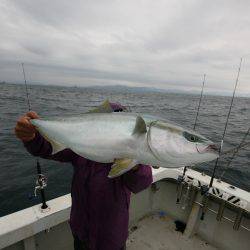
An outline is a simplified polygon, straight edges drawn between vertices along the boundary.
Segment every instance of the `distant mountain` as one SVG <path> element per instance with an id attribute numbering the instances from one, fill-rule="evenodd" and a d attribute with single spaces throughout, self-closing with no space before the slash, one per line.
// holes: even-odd
<path id="1" fill-rule="evenodd" d="M 131 87 L 123 85 L 107 85 L 101 86 L 98 85 L 94 86 L 87 86 L 83 88 L 94 89 L 102 89 L 110 91 L 119 92 L 131 92 L 135 93 L 146 92 L 163 92 L 161 91 L 167 92 L 166 90 L 158 89 L 159 88 L 143 87 Z"/>
<path id="2" fill-rule="evenodd" d="M 102 85 L 104 86 L 94 85 L 96 86 L 91 86 L 81 87 L 83 88 L 101 90 L 106 90 L 115 92 L 130 93 L 150 93 L 154 92 L 161 93 L 171 93 L 182 94 L 199 95 L 201 91 L 193 90 L 189 90 L 169 89 L 163 89 L 151 87 L 133 87 L 122 85 Z M 221 96 L 232 96 L 232 93 L 230 92 L 206 91 L 208 92 L 204 92 L 204 95 Z M 248 94 L 236 93 L 236 96 L 243 97 L 250 97 L 250 94 Z"/>
<path id="3" fill-rule="evenodd" d="M 138 93 L 150 93 L 154 92 L 167 93 L 176 93 L 193 94 L 197 94 L 200 92 L 194 91 L 182 91 L 174 89 L 163 89 L 151 87 L 133 87 L 122 85 L 106 85 L 102 86 L 97 85 L 93 86 L 87 86 L 82 88 L 101 90 L 106 90 L 115 92 L 119 92 Z"/>

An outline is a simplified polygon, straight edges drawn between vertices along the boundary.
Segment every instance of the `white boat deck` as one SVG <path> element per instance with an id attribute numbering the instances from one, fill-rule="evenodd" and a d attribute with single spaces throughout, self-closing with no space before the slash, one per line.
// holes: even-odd
<path id="1" fill-rule="evenodd" d="M 132 229 L 130 232 L 129 237 L 127 241 L 127 250 L 141 250 L 139 249 L 148 250 L 184 250 L 188 249 L 197 250 L 213 250 L 217 249 L 201 239 L 196 235 L 191 238 L 186 236 L 180 232 L 175 231 L 175 224 L 172 218 L 168 216 L 160 216 L 156 214 L 145 217 L 141 220 L 135 225 L 131 227 Z"/>
<path id="2" fill-rule="evenodd" d="M 153 171 L 155 185 L 131 197 L 130 216 L 130 226 L 131 230 L 127 244 L 127 250 L 178 250 L 182 249 L 205 250 L 215 249 L 230 250 L 240 249 L 241 250 L 248 250 L 250 242 L 250 233 L 249 235 L 250 222 L 248 214 L 250 209 L 250 193 L 238 188 L 232 188 L 229 184 L 215 180 L 215 188 L 218 195 L 222 193 L 225 200 L 230 199 L 230 201 L 237 199 L 237 211 L 231 210 L 229 206 L 225 208 L 224 215 L 231 221 L 223 219 L 217 222 L 215 214 L 208 211 L 205 216 L 205 220 L 200 220 L 201 209 L 199 204 L 193 202 L 185 209 L 182 208 L 182 204 L 176 204 L 176 193 L 177 187 L 176 183 L 170 180 L 177 179 L 178 175 L 182 173 L 182 169 L 164 169 L 160 168 Z M 0 249 L 9 250 L 69 250 L 73 249 L 73 241 L 68 222 L 71 205 L 71 199 L 70 194 L 48 201 L 49 211 L 41 211 L 40 204 L 0 218 Z M 186 174 L 187 177 L 191 177 L 193 182 L 200 184 L 209 184 L 210 177 L 189 169 Z M 238 230 L 233 230 L 233 223 L 239 210 L 244 209 L 245 216 L 242 218 L 241 225 Z M 174 220 L 178 219 L 188 224 L 184 234 L 175 231 L 175 225 Z M 215 211 L 219 211 L 219 205 L 210 199 L 209 207 Z M 202 196 L 198 193 L 195 201 L 202 202 Z M 164 216 L 159 215 L 158 211 L 163 211 Z M 186 191 L 184 191 L 184 199 Z"/>

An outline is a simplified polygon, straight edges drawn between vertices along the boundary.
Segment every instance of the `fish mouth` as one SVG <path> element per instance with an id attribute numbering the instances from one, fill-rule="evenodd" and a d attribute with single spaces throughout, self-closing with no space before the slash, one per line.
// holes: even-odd
<path id="1" fill-rule="evenodd" d="M 198 152 L 199 153 L 212 153 L 219 154 L 219 149 L 215 144 L 211 144 L 209 145 L 204 149 L 200 150 L 198 146 L 196 144 L 196 148 Z"/>

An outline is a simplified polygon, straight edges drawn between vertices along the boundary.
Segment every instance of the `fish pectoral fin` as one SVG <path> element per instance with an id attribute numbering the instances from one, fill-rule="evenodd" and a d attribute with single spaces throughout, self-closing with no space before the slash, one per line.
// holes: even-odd
<path id="1" fill-rule="evenodd" d="M 131 169 L 138 164 L 138 161 L 133 159 L 128 159 L 124 158 L 126 159 L 116 159 L 111 167 L 111 169 L 108 175 L 109 178 L 112 178 L 117 177 L 123 174 Z"/>
<path id="2" fill-rule="evenodd" d="M 99 106 L 87 112 L 90 113 L 112 113 L 113 111 L 113 110 L 108 99 L 106 100 Z"/>
<path id="3" fill-rule="evenodd" d="M 143 134 L 147 132 L 147 128 L 146 124 L 144 120 L 141 116 L 137 116 L 136 121 L 135 127 L 133 131 L 133 135 L 138 135 Z"/>

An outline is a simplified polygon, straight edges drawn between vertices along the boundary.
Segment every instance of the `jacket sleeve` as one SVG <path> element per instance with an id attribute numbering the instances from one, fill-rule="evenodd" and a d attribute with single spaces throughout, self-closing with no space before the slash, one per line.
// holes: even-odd
<path id="1" fill-rule="evenodd" d="M 72 151 L 69 149 L 65 149 L 53 155 L 51 155 L 52 151 L 52 147 L 50 143 L 46 140 L 38 133 L 37 132 L 35 138 L 30 141 L 26 142 L 24 142 L 24 145 L 28 152 L 34 156 L 38 156 L 42 158 L 49 159 L 62 162 L 71 162 L 76 154 Z"/>
<path id="2" fill-rule="evenodd" d="M 136 170 L 133 170 L 133 169 L 123 175 L 123 181 L 125 185 L 131 192 L 136 193 L 137 193 L 145 189 L 152 184 L 153 180 L 152 174 L 152 170 L 151 166 L 143 165 L 140 164 Z"/>

